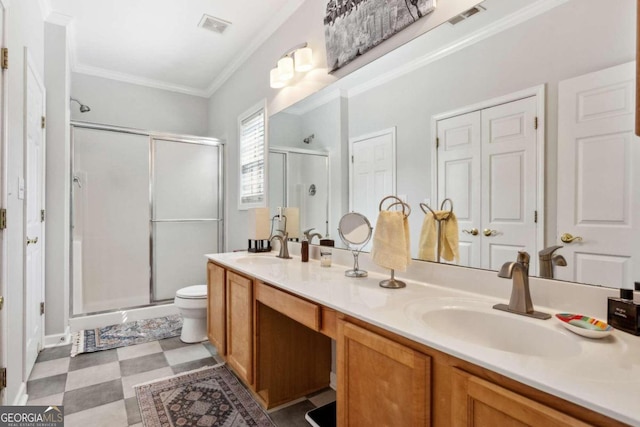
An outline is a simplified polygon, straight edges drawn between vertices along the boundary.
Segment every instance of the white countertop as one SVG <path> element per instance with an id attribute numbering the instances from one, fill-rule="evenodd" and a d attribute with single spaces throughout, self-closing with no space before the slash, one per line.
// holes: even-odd
<path id="1" fill-rule="evenodd" d="M 488 311 L 494 304 L 509 302 L 503 299 L 453 288 L 404 279 L 402 273 L 395 275 L 407 283 L 407 287 L 400 289 L 386 289 L 379 286 L 379 282 L 390 277 L 370 271 L 368 278 L 347 278 L 343 272 L 351 267 L 333 264 L 330 268 L 320 267 L 320 261 L 313 259 L 303 264 L 297 256 L 287 261 L 275 258 L 275 253 L 255 254 L 235 252 L 206 255 L 213 261 L 325 306 L 383 328 L 412 340 L 499 373 L 528 385 L 626 423 L 640 426 L 640 338 L 617 330 L 609 337 L 598 340 L 583 338 L 567 330 L 554 318 L 544 321 L 493 310 L 492 315 L 504 316 L 505 325 L 512 319 L 550 328 L 550 335 L 567 339 L 577 354 L 566 356 L 550 348 L 544 349 L 553 356 L 541 357 L 499 350 L 482 345 L 478 345 L 440 333 L 418 318 L 416 314 L 424 311 L 460 305 Z M 565 311 L 536 305 L 536 309 L 553 314 Z M 261 258 L 275 259 L 274 264 Z M 482 274 L 476 274 L 477 280 L 482 280 Z"/>

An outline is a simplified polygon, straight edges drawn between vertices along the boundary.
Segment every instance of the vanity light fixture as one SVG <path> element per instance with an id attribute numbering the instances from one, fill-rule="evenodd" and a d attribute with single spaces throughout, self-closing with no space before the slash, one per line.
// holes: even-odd
<path id="1" fill-rule="evenodd" d="M 270 88 L 281 88 L 285 86 L 287 81 L 291 80 L 294 76 L 296 72 L 307 72 L 313 68 L 313 54 L 311 49 L 306 42 L 292 48 L 282 55 L 278 61 L 277 66 L 270 71 Z"/>

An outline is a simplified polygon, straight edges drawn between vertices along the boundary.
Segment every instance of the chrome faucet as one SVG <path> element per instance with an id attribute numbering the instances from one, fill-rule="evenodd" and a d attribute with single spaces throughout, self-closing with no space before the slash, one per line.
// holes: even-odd
<path id="1" fill-rule="evenodd" d="M 516 262 L 508 262 L 504 264 L 498 274 L 498 277 L 505 278 L 512 278 L 513 282 L 512 291 L 509 304 L 497 304 L 492 307 L 495 309 L 506 311 L 511 313 L 523 315 L 541 319 L 548 319 L 552 316 L 546 313 L 535 311 L 532 302 L 530 293 L 528 269 L 530 257 L 528 253 L 524 251 L 520 251 Z"/>
<path id="2" fill-rule="evenodd" d="M 280 243 L 280 248 L 279 253 L 277 257 L 285 259 L 291 259 L 288 249 L 288 233 L 281 230 L 276 230 L 283 234 L 276 234 L 272 236 L 269 240 L 271 243 L 274 240 L 278 240 Z"/>
<path id="3" fill-rule="evenodd" d="M 312 230 L 314 230 L 314 228 L 311 228 L 304 231 L 303 232 L 307 241 L 310 243 L 312 243 L 313 236 L 314 237 L 318 237 L 319 241 L 323 237 L 321 233 L 317 232 L 311 233 Z"/>
<path id="4" fill-rule="evenodd" d="M 552 246 L 539 251 L 540 277 L 545 278 L 554 278 L 554 272 L 553 265 L 562 266 L 567 266 L 567 262 L 565 258 L 559 254 L 554 255 L 555 251 L 563 247 L 563 246 L 558 245 L 556 246 Z"/>

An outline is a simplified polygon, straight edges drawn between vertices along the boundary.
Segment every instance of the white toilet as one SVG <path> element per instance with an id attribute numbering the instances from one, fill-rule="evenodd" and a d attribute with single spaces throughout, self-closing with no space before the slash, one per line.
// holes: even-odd
<path id="1" fill-rule="evenodd" d="M 207 339 L 207 326 L 206 322 L 207 312 L 207 285 L 196 285 L 183 288 L 177 291 L 174 302 L 183 318 L 183 324 L 180 339 L 186 343 L 194 343 L 203 341 Z"/>

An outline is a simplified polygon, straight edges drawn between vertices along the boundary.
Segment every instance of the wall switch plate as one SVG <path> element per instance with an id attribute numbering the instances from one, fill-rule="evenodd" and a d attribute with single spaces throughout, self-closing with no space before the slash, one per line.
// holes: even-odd
<path id="1" fill-rule="evenodd" d="M 24 178 L 20 177 L 18 179 L 18 199 L 20 200 L 24 200 L 25 187 L 25 183 Z"/>

